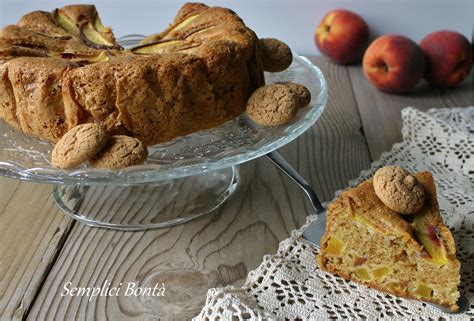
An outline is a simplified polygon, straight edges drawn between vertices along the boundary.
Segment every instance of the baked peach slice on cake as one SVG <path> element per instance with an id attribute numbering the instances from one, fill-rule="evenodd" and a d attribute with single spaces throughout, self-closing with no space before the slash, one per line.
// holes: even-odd
<path id="1" fill-rule="evenodd" d="M 163 32 L 146 37 L 138 47 L 127 49 L 118 46 L 111 29 L 103 25 L 94 5 L 69 5 L 50 12 L 37 11 L 25 14 L 16 25 L 5 26 L 0 32 L 0 111 L 0 118 L 25 133 L 34 135 L 56 142 L 69 130 L 82 123 L 94 122 L 100 124 L 111 135 L 128 135 L 138 139 L 148 146 L 168 141 L 174 138 L 220 125 L 244 112 L 247 100 L 253 91 L 264 84 L 264 78 L 258 36 L 248 28 L 237 14 L 227 8 L 211 7 L 196 3 L 187 3 L 180 9 L 171 25 Z M 30 97 L 36 97 L 35 101 L 29 101 Z"/>
<path id="2" fill-rule="evenodd" d="M 110 28 L 104 26 L 93 5 L 70 5 L 55 10 L 53 13 L 54 18 L 59 25 L 70 33 L 79 37 L 88 45 L 97 49 L 108 49 L 116 47 L 115 38 Z"/>

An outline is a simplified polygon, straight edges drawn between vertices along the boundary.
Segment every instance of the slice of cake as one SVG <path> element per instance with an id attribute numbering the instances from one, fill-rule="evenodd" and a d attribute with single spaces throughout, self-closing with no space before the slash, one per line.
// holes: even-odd
<path id="1" fill-rule="evenodd" d="M 341 194 L 327 209 L 326 233 L 321 240 L 321 249 L 318 259 L 321 268 L 349 280 L 355 281 L 376 289 L 396 295 L 435 303 L 448 307 L 455 312 L 458 308 L 457 301 L 460 296 L 458 289 L 460 281 L 460 263 L 455 257 L 456 250 L 453 238 L 449 230 L 442 222 L 437 201 L 435 185 L 431 173 L 421 172 L 410 176 L 424 188 L 424 199 L 422 207 L 414 214 L 402 215 L 389 208 L 377 195 L 372 180 L 367 180 L 356 187 Z M 389 188 L 393 181 L 389 180 L 383 186 Z"/>

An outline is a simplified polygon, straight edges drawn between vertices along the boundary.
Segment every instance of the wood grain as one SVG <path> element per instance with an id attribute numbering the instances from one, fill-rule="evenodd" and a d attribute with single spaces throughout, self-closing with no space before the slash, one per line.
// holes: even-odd
<path id="1" fill-rule="evenodd" d="M 20 320 L 25 317 L 54 261 L 57 256 L 57 252 L 62 246 L 65 237 L 72 223 L 71 219 L 65 217 L 55 206 L 51 196 L 51 186 L 22 182 L 5 178 L 0 178 L 0 316 L 2 320 Z"/>
<path id="2" fill-rule="evenodd" d="M 258 266 L 262 260 L 263 255 L 275 252 L 279 242 L 289 236 L 290 231 L 302 225 L 311 209 L 302 192 L 264 158 L 241 165 L 241 183 L 234 196 L 215 214 L 172 228 L 133 233 L 102 230 L 88 227 L 79 224 L 75 225 L 28 316 L 29 320 L 144 320 L 191 318 L 200 311 L 208 288 L 230 284 L 241 285 L 249 271 Z M 367 167 L 370 161 L 368 150 L 361 129 L 361 124 L 346 69 L 317 58 L 315 62 L 322 68 L 329 81 L 330 97 L 326 110 L 320 120 L 308 133 L 282 149 L 283 155 L 305 176 L 310 180 L 324 199 L 329 200 L 336 189 L 342 188 L 350 178 L 356 177 L 360 170 Z M 99 287 L 107 280 L 117 287 L 120 283 L 135 282 L 143 286 L 164 282 L 167 294 L 163 297 L 140 298 L 120 296 L 102 297 L 88 302 L 87 297 L 60 296 L 66 282 L 83 287 Z M 97 199 L 97 204 L 104 203 Z"/>
<path id="3" fill-rule="evenodd" d="M 400 111 L 409 105 L 423 111 L 431 108 L 452 107 L 463 107 L 473 105 L 472 76 L 465 81 L 458 87 L 447 90 L 436 89 L 429 86 L 423 81 L 414 91 L 407 94 L 401 95 L 397 95 L 385 93 L 378 90 L 373 86 L 369 82 L 365 77 L 361 66 L 348 66 L 353 89 L 359 110 L 372 159 L 378 159 L 382 152 L 390 150 L 393 144 L 402 140 L 401 133 L 402 124 Z"/>
<path id="4" fill-rule="evenodd" d="M 70 320 L 75 318 L 84 319 L 111 319 L 132 320 L 136 317 L 169 319 L 172 315 L 177 319 L 189 318 L 199 311 L 208 288 L 226 284 L 235 284 L 244 279 L 249 269 L 256 266 L 264 254 L 274 251 L 279 240 L 283 239 L 293 229 L 304 221 L 305 212 L 283 215 L 291 212 L 291 207 L 302 207 L 295 202 L 288 204 L 278 204 L 275 199 L 286 199 L 285 189 L 269 190 L 265 183 L 253 179 L 256 169 L 255 164 L 244 165 L 241 189 L 217 214 L 172 228 L 134 233 L 107 231 L 78 225 L 70 236 L 56 264 L 48 277 L 29 318 L 33 320 Z M 167 289 L 166 297 L 160 298 L 108 297 L 89 302 L 84 298 L 59 296 L 64 283 L 70 281 L 77 286 L 100 286 L 106 280 L 117 283 L 137 282 L 143 286 L 164 282 Z"/>
<path id="5" fill-rule="evenodd" d="M 318 122 L 299 139 L 294 143 L 285 147 L 280 150 L 285 157 L 303 176 L 308 178 L 323 201 L 330 201 L 334 196 L 334 192 L 346 187 L 348 181 L 357 177 L 360 171 L 369 167 L 371 161 L 354 94 L 350 82 L 347 68 L 330 62 L 326 59 L 319 57 L 311 57 L 312 62 L 322 70 L 328 82 L 329 96 L 326 108 Z"/>

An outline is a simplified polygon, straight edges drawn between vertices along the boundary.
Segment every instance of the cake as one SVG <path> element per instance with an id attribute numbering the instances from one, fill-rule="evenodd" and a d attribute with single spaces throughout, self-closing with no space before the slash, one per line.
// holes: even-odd
<path id="1" fill-rule="evenodd" d="M 457 301 L 460 296 L 458 289 L 460 281 L 460 264 L 455 255 L 456 251 L 454 240 L 448 228 L 443 224 L 438 207 L 435 185 L 431 173 L 426 172 L 412 174 L 424 188 L 425 196 L 423 207 L 417 212 L 411 215 L 401 215 L 388 207 L 377 197 L 372 180 L 365 181 L 356 187 L 341 194 L 328 208 L 326 230 L 321 242 L 320 252 L 317 259 L 321 268 L 342 277 L 391 294 L 435 303 L 447 307 L 453 311 L 458 310 Z"/>
<path id="2" fill-rule="evenodd" d="M 24 132 L 56 142 L 70 129 L 82 123 L 95 122 L 104 127 L 109 134 L 127 135 L 138 138 L 147 146 L 167 141 L 180 136 L 219 125 L 241 114 L 245 109 L 247 99 L 254 90 L 264 84 L 258 38 L 235 13 L 228 9 L 193 3 L 187 3 L 179 10 L 174 21 L 165 31 L 148 37 L 138 46 L 127 50 L 118 45 L 110 28 L 104 27 L 93 5 L 71 5 L 49 12 L 37 11 L 24 15 L 16 25 L 5 26 L 0 33 L 0 117 L 12 126 Z"/>

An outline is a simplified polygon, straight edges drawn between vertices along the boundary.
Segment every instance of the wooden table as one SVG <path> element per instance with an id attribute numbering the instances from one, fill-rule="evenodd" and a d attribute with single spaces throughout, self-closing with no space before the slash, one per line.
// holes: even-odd
<path id="1" fill-rule="evenodd" d="M 208 288 L 230 284 L 241 285 L 245 280 L 247 273 L 259 265 L 264 255 L 274 253 L 280 241 L 288 237 L 290 232 L 304 223 L 307 215 L 312 213 L 310 205 L 301 191 L 287 178 L 264 158 L 241 165 L 242 182 L 235 195 L 215 213 L 177 227 L 135 233 L 112 231 L 87 227 L 68 218 L 55 205 L 51 196 L 52 186 L 0 178 L 0 315 L 3 320 L 133 320 L 180 319 L 191 318 L 200 311 Z M 360 66 L 338 66 L 318 57 L 312 57 L 312 61 L 322 69 L 328 81 L 330 93 L 326 109 L 317 124 L 298 139 L 281 149 L 281 153 L 305 177 L 310 181 L 323 200 L 330 200 L 336 190 L 341 189 L 362 170 L 366 168 L 394 143 L 401 140 L 401 125 L 400 110 L 408 105 L 424 110 L 429 108 L 473 105 L 472 94 L 472 81 L 465 81 L 462 86 L 448 91 L 436 90 L 423 85 L 411 95 L 391 95 L 379 92 L 367 82 Z M 102 297 L 89 301 L 87 297 L 60 296 L 66 281 L 81 287 L 99 287 L 107 280 L 116 286 L 120 283 L 135 282 L 142 284 L 165 283 L 166 288 L 165 297 L 142 298 L 119 296 Z"/>

